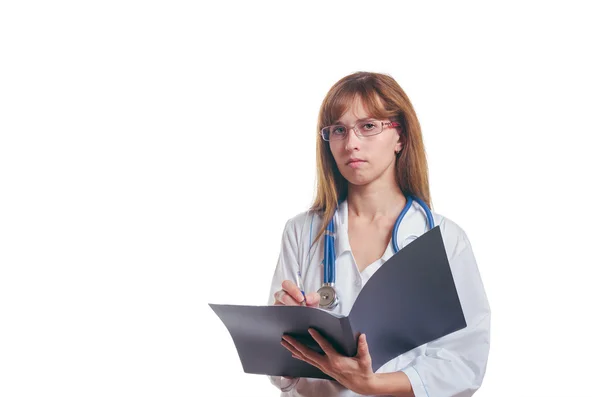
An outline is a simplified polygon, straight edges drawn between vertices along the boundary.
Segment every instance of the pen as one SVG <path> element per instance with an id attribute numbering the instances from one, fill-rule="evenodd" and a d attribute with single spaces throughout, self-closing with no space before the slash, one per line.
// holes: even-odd
<path id="1" fill-rule="evenodd" d="M 301 291 L 302 295 L 303 295 L 304 299 L 302 303 L 303 306 L 306 306 L 306 299 L 305 294 L 304 287 L 302 283 L 301 274 L 299 270 L 296 274 L 296 282 L 298 287 Z"/>

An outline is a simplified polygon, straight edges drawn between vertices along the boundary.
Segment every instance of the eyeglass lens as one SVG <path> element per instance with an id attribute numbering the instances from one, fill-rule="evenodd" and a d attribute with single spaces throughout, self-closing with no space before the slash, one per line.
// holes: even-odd
<path id="1" fill-rule="evenodd" d="M 366 136 L 374 135 L 380 133 L 382 130 L 383 122 L 376 120 L 367 120 L 357 123 L 355 126 L 359 135 Z M 326 140 L 335 140 L 344 138 L 348 132 L 348 128 L 343 125 L 334 125 L 323 128 L 323 135 Z"/>

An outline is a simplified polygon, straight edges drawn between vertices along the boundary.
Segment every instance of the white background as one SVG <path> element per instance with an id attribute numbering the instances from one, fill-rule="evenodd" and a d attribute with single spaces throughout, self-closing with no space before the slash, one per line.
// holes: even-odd
<path id="1" fill-rule="evenodd" d="M 340 78 L 359 69 L 391 74 L 410 96 L 422 126 L 428 157 L 434 210 L 457 222 L 470 237 L 492 308 L 492 343 L 487 375 L 478 396 L 598 396 L 598 386 L 598 224 L 599 46 L 598 13 L 590 2 L 407 3 L 403 2 L 206 2 L 157 1 L 51 2 L 5 1 L 0 8 L 0 396 L 277 396 L 277 391 L 264 376 L 244 374 L 232 340 L 207 303 L 265 304 L 286 220 L 309 207 L 314 193 L 317 110 L 328 89 Z"/>

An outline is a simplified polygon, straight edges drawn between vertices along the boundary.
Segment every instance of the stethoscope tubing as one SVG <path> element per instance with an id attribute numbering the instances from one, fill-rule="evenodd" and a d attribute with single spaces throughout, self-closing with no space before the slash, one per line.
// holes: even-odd
<path id="1" fill-rule="evenodd" d="M 327 227 L 325 232 L 324 243 L 323 280 L 323 284 L 335 284 L 336 280 L 335 262 L 336 258 L 335 249 L 335 239 L 334 241 L 335 230 L 334 221 L 335 213 Z M 397 233 L 400 225 L 405 215 L 408 211 L 412 204 L 413 200 L 417 202 L 423 209 L 426 214 L 428 226 L 430 230 L 434 228 L 434 221 L 433 216 L 429 208 L 422 200 L 417 197 L 407 196 L 407 202 L 395 222 L 392 235 L 392 242 L 394 253 L 396 253 L 400 250 L 397 240 Z"/>

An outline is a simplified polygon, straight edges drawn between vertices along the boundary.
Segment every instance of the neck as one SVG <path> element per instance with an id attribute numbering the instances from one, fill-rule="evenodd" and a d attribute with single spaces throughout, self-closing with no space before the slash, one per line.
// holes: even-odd
<path id="1" fill-rule="evenodd" d="M 402 192 L 395 182 L 391 187 L 389 183 L 377 183 L 376 182 L 362 186 L 349 185 L 348 189 L 348 214 L 351 216 L 362 218 L 368 221 L 374 221 L 380 218 L 396 217 L 406 203 L 406 199 Z"/>

